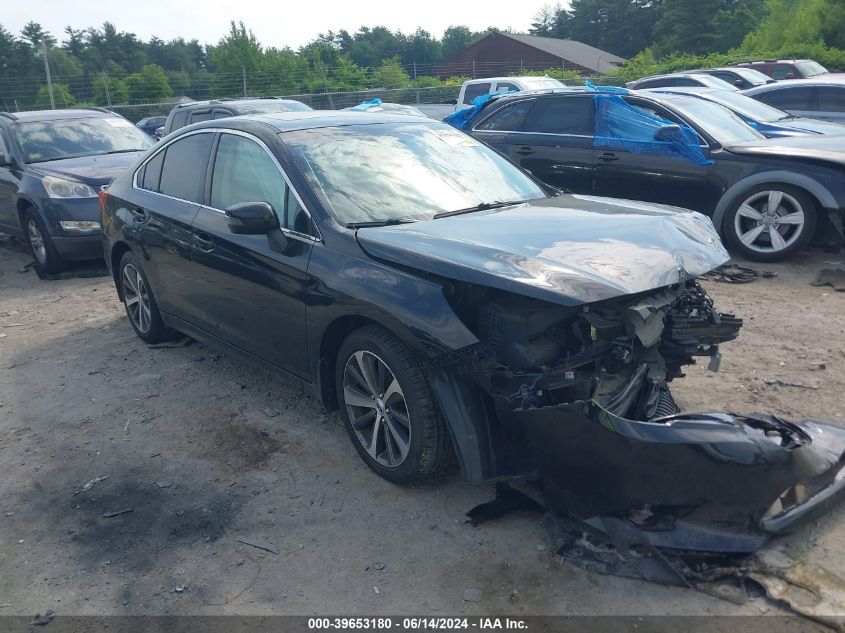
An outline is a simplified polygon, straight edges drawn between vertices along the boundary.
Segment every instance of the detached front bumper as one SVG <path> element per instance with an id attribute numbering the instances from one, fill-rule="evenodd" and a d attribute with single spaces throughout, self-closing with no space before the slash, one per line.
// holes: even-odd
<path id="1" fill-rule="evenodd" d="M 547 507 L 558 516 L 578 519 L 603 532 L 610 525 L 636 530 L 651 546 L 669 550 L 743 554 L 756 550 L 771 536 L 785 533 L 822 511 L 845 495 L 845 430 L 811 420 L 798 424 L 770 416 L 745 417 L 723 413 L 681 414 L 644 423 L 615 416 L 591 400 L 564 405 L 517 411 L 537 457 Z"/>

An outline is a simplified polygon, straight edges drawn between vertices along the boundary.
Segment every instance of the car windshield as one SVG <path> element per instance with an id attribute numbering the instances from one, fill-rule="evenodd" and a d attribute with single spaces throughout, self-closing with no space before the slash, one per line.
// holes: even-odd
<path id="1" fill-rule="evenodd" d="M 685 117 L 698 126 L 722 145 L 730 145 L 740 143 L 751 142 L 764 139 L 765 137 L 745 123 L 742 119 L 725 107 L 715 103 L 706 101 L 693 97 L 683 97 L 679 96 L 670 98 L 672 107 Z"/>
<path id="2" fill-rule="evenodd" d="M 288 112 L 309 111 L 313 109 L 308 106 L 298 101 L 277 101 L 269 100 L 265 103 L 243 104 L 238 104 L 237 109 L 241 114 L 264 114 L 278 112 Z"/>
<path id="3" fill-rule="evenodd" d="M 525 86 L 524 90 L 531 90 L 550 89 L 563 87 L 566 85 L 557 79 L 549 78 L 530 78 L 521 80 L 521 83 Z"/>
<path id="4" fill-rule="evenodd" d="M 827 74 L 828 70 L 820 64 L 811 60 L 809 61 L 804 61 L 795 63 L 795 66 L 803 77 L 811 77 L 823 74 Z"/>
<path id="5" fill-rule="evenodd" d="M 15 126 L 15 135 L 22 150 L 25 162 L 32 163 L 78 157 L 145 150 L 154 144 L 150 138 L 127 120 L 120 117 L 101 117 L 63 119 L 33 122 L 23 122 Z"/>
<path id="6" fill-rule="evenodd" d="M 532 179 L 494 151 L 465 134 L 445 124 L 410 121 L 406 123 L 351 125 L 282 132 L 280 136 L 289 147 L 297 163 L 325 207 L 341 224 L 430 219 L 436 214 L 504 202 L 515 202 L 546 197 L 546 193 Z"/>
<path id="7" fill-rule="evenodd" d="M 753 85 L 760 85 L 768 83 L 771 78 L 757 70 L 746 68 L 732 68 L 731 71 L 742 77 Z"/>
<path id="8" fill-rule="evenodd" d="M 759 122 L 774 122 L 791 117 L 788 113 L 746 96 L 732 91 L 721 91 L 709 93 L 708 97 L 714 101 L 721 103 L 740 115 Z"/>

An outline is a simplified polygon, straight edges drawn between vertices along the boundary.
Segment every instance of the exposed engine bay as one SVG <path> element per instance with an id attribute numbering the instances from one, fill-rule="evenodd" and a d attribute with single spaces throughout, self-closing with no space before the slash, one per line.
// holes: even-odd
<path id="1" fill-rule="evenodd" d="M 697 281 L 690 280 L 658 290 L 579 306 L 557 305 L 512 294 L 489 296 L 456 293 L 452 299 L 455 310 L 474 329 L 481 343 L 446 356 L 428 370 L 434 392 L 450 422 L 465 476 L 476 481 L 517 477 L 535 481 L 546 509 L 563 523 L 593 533 L 626 551 L 635 544 L 640 551 L 635 567 L 648 560 L 646 577 L 669 582 L 678 575 L 661 552 L 745 555 L 821 510 L 845 491 L 845 431 L 812 420 L 799 424 L 772 416 L 723 413 L 680 413 L 668 386 L 701 356 L 713 372 L 720 368 L 719 344 L 736 339 L 743 322 L 732 314 L 720 314 Z M 461 418 L 472 422 L 463 428 L 454 421 Z M 483 458 L 473 462 L 476 448 Z"/>

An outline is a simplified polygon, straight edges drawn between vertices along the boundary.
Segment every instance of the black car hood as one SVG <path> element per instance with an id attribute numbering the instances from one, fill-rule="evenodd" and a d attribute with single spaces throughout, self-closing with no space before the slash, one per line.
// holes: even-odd
<path id="1" fill-rule="evenodd" d="M 825 161 L 845 165 L 845 139 L 839 136 L 827 135 L 817 135 L 813 136 L 807 136 L 771 139 L 747 144 L 725 147 L 731 153 L 753 156 L 770 156 L 789 159 L 810 159 L 816 161 Z M 786 123 L 791 126 L 799 127 L 798 121 L 794 123 Z"/>
<path id="2" fill-rule="evenodd" d="M 710 220 L 698 213 L 660 205 L 624 200 L 575 195 L 563 196 L 491 210 L 401 225 L 359 229 L 356 234 L 360 245 L 370 256 L 448 278 L 483 285 L 565 305 L 577 305 L 650 290 L 679 282 L 702 274 L 726 262 L 729 258 Z"/>
<path id="3" fill-rule="evenodd" d="M 96 186 L 107 184 L 120 175 L 145 152 L 141 151 L 110 154 L 62 159 L 31 164 L 32 169 L 40 173 L 82 182 L 89 185 Z"/>

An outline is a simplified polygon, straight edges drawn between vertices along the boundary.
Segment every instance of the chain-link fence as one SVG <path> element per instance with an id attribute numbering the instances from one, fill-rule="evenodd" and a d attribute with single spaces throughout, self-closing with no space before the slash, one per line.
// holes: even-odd
<path id="1" fill-rule="evenodd" d="M 380 68 L 365 68 L 345 66 L 291 67 L 273 71 L 209 72 L 167 72 L 168 88 L 173 97 L 166 99 L 150 99 L 126 90 L 128 75 L 105 74 L 64 76 L 54 70 L 52 78 L 56 108 L 104 106 L 136 119 L 167 113 L 179 100 L 193 100 L 277 96 L 300 100 L 316 108 L 339 108 L 354 105 L 365 99 L 377 97 L 397 103 L 441 103 L 455 98 L 463 80 L 496 76 L 547 73 L 571 83 L 580 81 L 578 73 L 564 64 L 551 68 L 548 63 L 529 63 L 522 60 L 507 62 L 467 62 L 447 65 L 421 64 L 394 65 Z M 42 77 L 0 77 L 0 110 L 17 111 L 50 107 L 46 92 L 46 79 Z M 594 82 L 618 84 L 621 80 L 616 77 L 591 78 Z M 118 81 L 123 82 L 121 90 L 115 85 Z"/>

